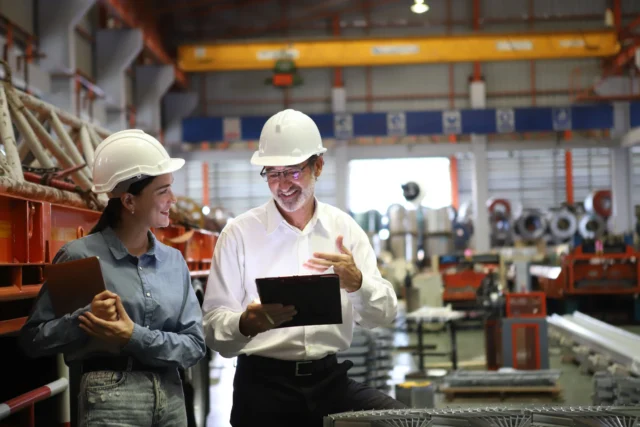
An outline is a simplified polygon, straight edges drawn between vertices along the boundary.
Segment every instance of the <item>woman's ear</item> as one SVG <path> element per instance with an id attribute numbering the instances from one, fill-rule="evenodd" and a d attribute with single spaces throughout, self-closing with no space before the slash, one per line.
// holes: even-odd
<path id="1" fill-rule="evenodd" d="M 128 193 L 123 193 L 120 197 L 122 205 L 123 205 L 124 209 L 128 211 L 133 214 L 135 211 L 135 204 L 134 197 L 132 194 Z"/>

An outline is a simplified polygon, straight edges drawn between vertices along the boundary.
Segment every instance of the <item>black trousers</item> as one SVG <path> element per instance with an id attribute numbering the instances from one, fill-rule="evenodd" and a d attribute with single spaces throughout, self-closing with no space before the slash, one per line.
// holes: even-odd
<path id="1" fill-rule="evenodd" d="M 296 376 L 295 362 L 286 362 L 255 356 L 239 356 L 234 381 L 233 404 L 230 422 L 233 427 L 246 427 L 259 425 L 285 427 L 323 427 L 323 416 L 348 411 L 378 409 L 401 409 L 407 406 L 377 390 L 352 380 L 347 375 L 347 370 L 352 367 L 352 362 L 337 363 L 334 355 L 324 359 L 325 363 L 310 374 L 302 376 Z"/>

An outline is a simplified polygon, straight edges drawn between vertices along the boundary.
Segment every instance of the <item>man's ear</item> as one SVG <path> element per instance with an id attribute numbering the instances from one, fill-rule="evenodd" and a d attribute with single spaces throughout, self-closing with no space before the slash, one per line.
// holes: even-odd
<path id="1" fill-rule="evenodd" d="M 316 179 L 321 175 L 323 168 L 324 164 L 324 160 L 322 156 L 319 156 L 316 160 L 314 164 L 314 175 Z"/>

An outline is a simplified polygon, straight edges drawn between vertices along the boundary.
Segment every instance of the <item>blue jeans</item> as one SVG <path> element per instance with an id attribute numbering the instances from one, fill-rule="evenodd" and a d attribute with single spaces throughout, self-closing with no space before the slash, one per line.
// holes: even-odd
<path id="1" fill-rule="evenodd" d="M 81 380 L 78 407 L 78 425 L 87 427 L 116 425 L 120 427 L 140 427 L 187 426 L 186 410 L 181 380 L 176 369 L 163 374 L 137 371 L 126 372 L 106 371 L 89 372 L 83 375 Z"/>

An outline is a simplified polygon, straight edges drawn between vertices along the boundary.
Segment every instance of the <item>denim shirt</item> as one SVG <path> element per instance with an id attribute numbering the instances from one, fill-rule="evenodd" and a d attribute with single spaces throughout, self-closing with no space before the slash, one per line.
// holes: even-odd
<path id="1" fill-rule="evenodd" d="M 115 353 L 134 357 L 144 364 L 160 367 L 178 367 L 187 368 L 196 364 L 205 354 L 206 348 L 203 333 L 201 308 L 192 287 L 188 267 L 180 252 L 157 241 L 154 235 L 149 231 L 150 249 L 140 257 L 131 256 L 111 227 L 102 231 L 68 243 L 56 255 L 52 263 L 59 263 L 94 256 L 99 257 L 106 289 L 119 295 L 127 313 L 134 323 L 133 333 L 128 343 L 121 348 L 107 345 L 104 341 L 90 336 L 79 327 L 79 315 L 90 310 L 90 305 L 56 319 L 45 282 L 42 287 L 30 316 L 21 331 L 20 344 L 28 356 L 35 357 L 63 353 L 67 361 L 77 361 L 93 356 L 102 356 Z"/>

